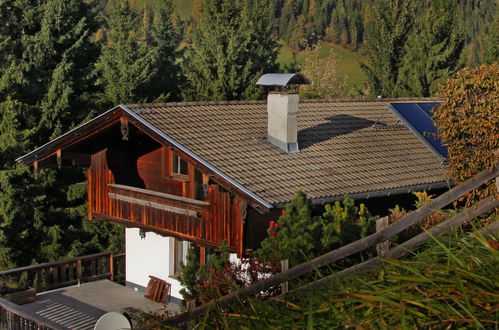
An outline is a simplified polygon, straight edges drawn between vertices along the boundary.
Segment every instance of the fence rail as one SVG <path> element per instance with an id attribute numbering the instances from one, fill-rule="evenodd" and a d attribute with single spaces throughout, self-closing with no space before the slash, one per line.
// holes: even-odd
<path id="1" fill-rule="evenodd" d="M 46 291 L 80 283 L 104 279 L 109 279 L 115 281 L 125 280 L 125 254 L 121 254 L 115 255 L 111 252 L 103 252 L 95 254 L 74 258 L 23 267 L 2 271 L 0 273 L 0 278 L 18 284 L 23 287 L 31 287 L 40 292 Z"/>
<path id="2" fill-rule="evenodd" d="M 41 292 L 68 286 L 70 285 L 102 279 L 109 279 L 113 281 L 125 281 L 125 253 L 115 255 L 111 252 L 104 252 L 95 254 L 74 258 L 28 266 L 8 270 L 0 272 L 0 278 L 14 283 L 21 284 L 23 288 L 28 287 L 35 288 L 37 292 Z M 19 306 L 5 299 L 0 298 L 0 330 L 7 329 L 21 330 L 28 329 L 36 329 L 41 330 L 52 329 L 54 328 L 32 315 L 23 312 Z"/>
<path id="3" fill-rule="evenodd" d="M 357 253 L 373 247 L 387 240 L 422 220 L 436 211 L 441 209 L 475 189 L 479 188 L 484 183 L 495 178 L 499 186 L 499 163 L 491 170 L 485 170 L 463 183 L 451 189 L 430 202 L 382 230 L 357 241 L 351 243 L 294 267 L 287 271 L 255 283 L 234 293 L 229 294 L 189 311 L 172 317 L 160 323 L 165 324 L 175 324 L 187 321 L 191 316 L 203 314 L 217 306 L 229 306 L 238 302 L 247 297 L 252 296 L 260 292 L 328 265 Z M 449 219 L 441 226 L 436 226 L 435 230 L 440 234 L 445 230 L 466 222 L 490 210 L 499 205 L 497 196 L 482 201 L 472 208 L 466 209 L 458 215 Z M 409 248 L 428 239 L 426 235 L 418 235 L 405 248 Z M 379 258 L 373 258 L 360 267 L 367 268 L 381 263 Z M 396 257 L 403 254 L 401 248 L 394 251 L 387 252 L 387 256 Z M 345 270 L 343 275 L 355 273 L 356 266 Z"/>
<path id="4" fill-rule="evenodd" d="M 17 330 L 36 330 L 50 330 L 55 328 L 45 323 L 43 320 L 39 319 L 34 315 L 29 315 L 20 310 L 19 306 L 4 299 L 0 298 L 0 329 Z"/>

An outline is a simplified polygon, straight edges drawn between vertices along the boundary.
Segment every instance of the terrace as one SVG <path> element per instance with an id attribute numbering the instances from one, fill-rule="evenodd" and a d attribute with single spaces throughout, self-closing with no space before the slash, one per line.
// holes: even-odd
<path id="1" fill-rule="evenodd" d="M 121 285 L 113 280 L 124 280 L 124 254 L 115 256 L 111 253 L 107 252 L 98 254 L 4 271 L 0 273 L 0 278 L 8 278 L 14 281 L 24 278 L 32 288 L 36 289 L 36 297 L 20 294 L 24 304 L 19 305 L 0 297 L 0 329 L 93 329 L 96 322 L 101 316 L 108 312 L 115 311 L 120 312 L 127 311 L 176 314 L 180 311 L 180 306 L 171 303 L 161 304 L 145 298 L 143 294 Z"/>

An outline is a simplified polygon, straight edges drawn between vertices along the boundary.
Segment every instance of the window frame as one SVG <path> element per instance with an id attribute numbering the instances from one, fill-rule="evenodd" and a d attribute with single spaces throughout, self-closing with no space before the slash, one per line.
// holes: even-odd
<path id="1" fill-rule="evenodd" d="M 165 147 L 164 146 L 163 151 L 161 166 L 162 167 L 161 172 L 163 177 L 169 179 L 173 179 L 181 181 L 189 181 L 189 162 L 180 156 L 175 150 Z M 174 163 L 176 156 L 179 161 L 185 162 L 187 174 L 185 174 L 174 172 Z"/>

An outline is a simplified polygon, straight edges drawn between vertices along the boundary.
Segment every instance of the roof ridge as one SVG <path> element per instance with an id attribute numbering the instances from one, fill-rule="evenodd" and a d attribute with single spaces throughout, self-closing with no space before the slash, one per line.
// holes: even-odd
<path id="1" fill-rule="evenodd" d="M 253 104 L 265 104 L 267 100 L 234 100 L 232 101 L 199 101 L 179 102 L 157 103 L 130 104 L 126 105 L 129 108 L 154 107 L 167 107 L 190 106 L 194 106 L 217 105 L 222 105 Z"/>
<path id="2" fill-rule="evenodd" d="M 362 98 L 340 99 L 310 99 L 300 100 L 300 103 L 338 103 L 361 102 L 399 102 L 403 101 L 407 102 L 412 101 L 412 102 L 417 101 L 443 101 L 443 98 L 433 97 L 423 97 L 419 98 L 415 97 L 408 97 L 404 98 Z"/>
<path id="3" fill-rule="evenodd" d="M 265 104 L 267 100 L 235 100 L 231 101 L 199 101 L 179 102 L 157 103 L 127 104 L 127 107 L 132 109 L 135 108 L 147 108 L 168 107 L 191 106 L 221 105 L 240 105 L 261 104 Z M 443 101 L 443 99 L 436 97 L 425 97 L 421 98 L 411 97 L 405 98 L 362 98 L 340 99 L 306 99 L 300 100 L 300 103 L 333 103 L 368 102 L 399 102 L 406 101 L 406 102 L 413 101 Z"/>

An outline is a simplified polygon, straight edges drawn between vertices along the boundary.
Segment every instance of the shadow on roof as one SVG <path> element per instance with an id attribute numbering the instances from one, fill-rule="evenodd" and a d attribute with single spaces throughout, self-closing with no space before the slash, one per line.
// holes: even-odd
<path id="1" fill-rule="evenodd" d="M 315 144 L 320 143 L 339 136 L 348 134 L 364 128 L 372 126 L 375 122 L 367 119 L 344 114 L 343 114 L 325 118 L 328 122 L 304 129 L 298 132 L 298 141 L 300 150 L 302 150 L 312 146 Z"/>

